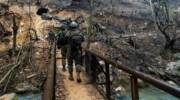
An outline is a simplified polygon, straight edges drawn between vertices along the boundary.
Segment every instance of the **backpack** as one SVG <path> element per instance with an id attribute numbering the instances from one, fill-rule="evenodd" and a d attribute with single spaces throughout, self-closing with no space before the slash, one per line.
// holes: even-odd
<path id="1" fill-rule="evenodd" d="M 58 34 L 57 39 L 57 48 L 59 49 L 63 46 L 67 44 L 67 38 L 65 32 L 60 32 L 62 33 Z"/>
<path id="2" fill-rule="evenodd" d="M 81 44 L 84 40 L 84 37 L 81 35 L 72 35 L 70 38 L 70 44 L 72 48 L 76 49 L 81 48 Z"/>

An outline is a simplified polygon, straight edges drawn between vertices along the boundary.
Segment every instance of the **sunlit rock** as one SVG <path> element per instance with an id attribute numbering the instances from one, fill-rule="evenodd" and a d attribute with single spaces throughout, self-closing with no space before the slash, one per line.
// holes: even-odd
<path id="1" fill-rule="evenodd" d="M 16 99 L 16 94 L 14 93 L 9 93 L 11 94 L 6 94 L 0 97 L 0 100 L 16 100 L 15 97 Z"/>

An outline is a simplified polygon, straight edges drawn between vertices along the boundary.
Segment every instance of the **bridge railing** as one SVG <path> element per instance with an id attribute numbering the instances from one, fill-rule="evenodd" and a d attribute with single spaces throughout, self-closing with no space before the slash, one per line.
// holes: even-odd
<path id="1" fill-rule="evenodd" d="M 141 80 L 150 84 L 158 88 L 159 89 L 164 91 L 178 98 L 180 98 L 180 88 L 172 86 L 163 81 L 156 79 L 151 76 L 141 72 L 122 65 L 114 61 L 107 58 L 96 53 L 91 51 L 92 50 L 84 49 L 86 55 L 90 55 L 94 57 L 94 58 L 89 59 L 88 56 L 85 56 L 85 67 L 99 67 L 94 64 L 96 63 L 89 60 L 93 60 L 97 58 L 104 61 L 105 63 L 105 73 L 106 81 L 107 82 L 103 83 L 106 87 L 106 93 L 105 97 L 107 100 L 111 100 L 111 90 L 110 73 L 110 66 L 108 65 L 111 65 L 116 68 L 122 70 L 122 71 L 127 73 L 130 74 L 131 88 L 131 92 L 132 100 L 139 100 L 139 96 L 138 83 L 138 79 L 142 79 Z M 95 75 L 91 76 L 94 77 L 98 77 Z M 98 85 L 97 83 L 96 85 Z"/>
<path id="2" fill-rule="evenodd" d="M 50 64 L 48 68 L 47 77 L 46 82 L 45 80 L 44 88 L 42 96 L 42 100 L 55 100 L 55 93 L 56 79 L 56 42 L 54 41 L 52 41 L 51 44 L 50 60 Z"/>

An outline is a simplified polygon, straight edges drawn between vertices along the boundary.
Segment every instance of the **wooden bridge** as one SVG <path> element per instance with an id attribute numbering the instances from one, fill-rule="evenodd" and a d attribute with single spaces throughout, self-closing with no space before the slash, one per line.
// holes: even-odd
<path id="1" fill-rule="evenodd" d="M 84 52 L 85 52 L 84 62 L 84 66 L 87 67 L 92 67 L 94 66 L 99 67 L 93 64 L 91 60 L 96 58 L 104 61 L 105 63 L 104 69 L 106 69 L 103 72 L 105 76 L 105 79 L 106 81 L 102 83 L 95 82 L 94 84 L 88 84 L 88 85 L 84 83 L 80 84 L 74 83 L 76 82 L 71 82 L 65 78 L 63 79 L 65 83 L 66 90 L 69 91 L 69 96 L 68 100 L 112 100 L 112 92 L 110 77 L 110 65 L 128 74 L 130 78 L 131 88 L 131 94 L 132 100 L 139 100 L 139 94 L 138 83 L 138 79 L 139 79 L 152 85 L 159 89 L 164 91 L 171 95 L 176 97 L 180 99 L 180 88 L 175 87 L 168 84 L 163 81 L 156 79 L 148 75 L 138 71 L 134 70 L 130 68 L 117 63 L 117 62 L 114 61 L 104 57 L 89 50 L 84 48 L 83 51 Z M 46 83 L 44 87 L 43 96 L 43 100 L 55 100 L 55 89 L 56 73 L 59 72 L 57 66 L 60 66 L 57 64 L 56 53 L 56 45 L 57 44 L 53 43 L 51 54 L 51 64 L 48 70 L 48 77 Z M 97 87 L 100 85 L 102 85 L 106 87 L 106 90 L 104 91 Z M 87 79 L 85 73 L 82 74 L 83 78 L 83 81 Z M 96 80 L 97 76 L 96 73 L 93 73 L 93 76 Z M 65 73 L 63 73 L 64 77 L 65 77 L 68 75 Z M 89 89 L 89 92 L 86 91 Z"/>

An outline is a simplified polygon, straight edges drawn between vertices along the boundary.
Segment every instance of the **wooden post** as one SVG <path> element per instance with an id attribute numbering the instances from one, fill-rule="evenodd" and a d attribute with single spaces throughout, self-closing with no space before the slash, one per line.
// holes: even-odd
<path id="1" fill-rule="evenodd" d="M 111 100 L 111 89 L 110 84 L 111 86 L 110 79 L 110 75 L 109 64 L 107 63 L 105 63 L 106 75 L 106 95 L 108 100 Z"/>
<path id="2" fill-rule="evenodd" d="M 56 43 L 55 39 L 54 40 L 55 43 L 53 44 L 54 46 L 53 50 L 54 54 L 53 57 L 54 61 L 53 59 L 54 64 L 53 68 L 54 66 L 54 87 L 53 96 L 53 100 L 56 100 L 56 67 L 57 69 L 56 65 L 57 61 L 56 60 Z"/>
<path id="3" fill-rule="evenodd" d="M 55 100 L 55 92 L 56 78 L 56 44 L 57 43 L 53 42 L 51 52 L 51 62 L 49 67 L 48 68 L 48 74 L 45 85 L 44 84 L 44 89 L 43 93 L 42 100 Z"/>
<path id="4" fill-rule="evenodd" d="M 138 86 L 138 82 L 137 77 L 131 76 L 131 90 L 132 100 L 139 100 Z"/>
<path id="5" fill-rule="evenodd" d="M 13 15 L 13 55 L 15 55 L 16 51 L 16 39 L 18 28 L 18 26 L 16 24 L 16 18 L 14 14 Z"/>

